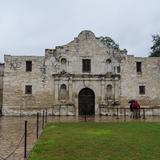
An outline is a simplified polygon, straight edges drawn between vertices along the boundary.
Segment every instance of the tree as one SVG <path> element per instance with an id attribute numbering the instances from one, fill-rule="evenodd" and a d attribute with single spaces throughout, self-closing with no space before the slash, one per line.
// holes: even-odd
<path id="1" fill-rule="evenodd" d="M 99 37 L 98 40 L 99 38 L 101 42 L 105 45 L 110 48 L 119 49 L 119 45 L 116 43 L 115 42 L 112 38 L 108 37 Z"/>
<path id="2" fill-rule="evenodd" d="M 152 52 L 151 50 L 151 53 L 149 57 L 160 57 L 160 35 L 159 34 L 153 35 L 152 34 L 153 41 L 152 39 L 153 45 L 151 48 Z"/>

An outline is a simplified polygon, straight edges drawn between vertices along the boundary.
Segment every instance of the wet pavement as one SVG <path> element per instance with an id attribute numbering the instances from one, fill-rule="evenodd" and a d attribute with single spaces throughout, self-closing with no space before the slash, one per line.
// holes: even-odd
<path id="1" fill-rule="evenodd" d="M 27 120 L 28 122 L 28 153 L 36 141 L 36 117 L 0 117 L 0 160 L 6 159 L 7 160 L 19 160 L 23 159 L 24 149 L 24 121 Z M 29 133 L 33 132 L 32 133 L 32 134 Z"/>
<path id="2" fill-rule="evenodd" d="M 27 146 L 27 155 L 28 157 L 34 145 L 37 140 L 36 135 L 36 124 L 37 120 L 36 116 L 34 117 L 6 117 L 2 116 L 4 117 L 0 117 L 0 160 L 24 160 L 24 123 L 26 119 L 28 122 Z M 155 117 L 152 116 L 139 119 L 132 119 L 131 120 L 129 116 L 111 116 L 95 116 L 89 117 L 81 116 L 83 117 L 67 116 L 50 116 L 47 118 L 47 122 L 76 122 L 85 121 L 106 122 L 118 122 L 137 121 L 156 122 L 160 122 L 160 116 Z M 42 128 L 42 117 L 40 117 L 39 120 L 39 131 L 41 134 Z"/>

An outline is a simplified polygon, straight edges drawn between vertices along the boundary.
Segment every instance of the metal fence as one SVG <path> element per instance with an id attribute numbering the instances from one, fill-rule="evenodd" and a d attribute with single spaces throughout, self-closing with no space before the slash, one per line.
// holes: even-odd
<path id="1" fill-rule="evenodd" d="M 31 125 L 26 119 L 24 122 L 24 129 L 23 133 L 20 137 L 16 146 L 8 155 L 4 156 L 0 155 L 0 160 L 21 160 L 28 159 L 31 153 L 31 151 L 35 143 L 39 137 L 45 126 L 47 122 L 47 110 L 43 110 L 43 112 L 38 112 L 36 117 L 36 121 L 34 125 Z"/>

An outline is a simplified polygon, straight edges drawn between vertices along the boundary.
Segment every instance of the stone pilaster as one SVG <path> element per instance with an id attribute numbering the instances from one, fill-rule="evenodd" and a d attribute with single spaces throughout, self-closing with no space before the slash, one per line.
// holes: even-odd
<path id="1" fill-rule="evenodd" d="M 72 90 L 72 78 L 73 77 L 69 78 L 69 101 L 71 104 L 73 100 L 72 99 L 72 94 L 73 96 L 72 92 L 73 88 Z"/>
<path id="2" fill-rule="evenodd" d="M 58 79 L 55 79 L 55 102 L 57 105 L 58 101 L 59 89 L 59 83 Z"/>
<path id="3" fill-rule="evenodd" d="M 105 96 L 105 83 L 104 78 L 102 78 L 101 83 L 101 98 L 102 104 L 104 102 Z"/>

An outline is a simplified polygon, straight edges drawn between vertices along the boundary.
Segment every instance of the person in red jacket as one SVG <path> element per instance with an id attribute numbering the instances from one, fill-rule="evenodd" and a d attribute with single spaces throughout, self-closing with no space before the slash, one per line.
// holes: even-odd
<path id="1" fill-rule="evenodd" d="M 140 105 L 137 100 L 136 102 L 135 100 L 134 104 L 135 112 L 135 118 L 140 118 Z"/>

